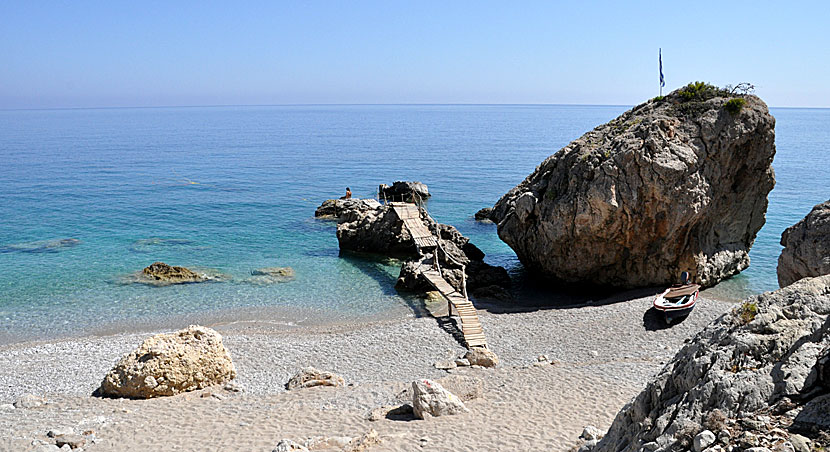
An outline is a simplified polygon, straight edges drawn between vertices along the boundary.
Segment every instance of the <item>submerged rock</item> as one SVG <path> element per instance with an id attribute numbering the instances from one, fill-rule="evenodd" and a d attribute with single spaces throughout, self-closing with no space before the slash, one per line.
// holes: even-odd
<path id="1" fill-rule="evenodd" d="M 20 243 L 7 245 L 0 247 L 0 253 L 22 252 L 29 253 L 55 253 L 78 245 L 82 242 L 78 239 L 72 238 L 66 238 L 60 239 L 39 241 Z"/>
<path id="2" fill-rule="evenodd" d="M 782 250 L 778 260 L 777 274 L 780 287 L 786 286 L 802 278 L 830 274 L 830 200 L 815 206 L 807 216 L 794 225 L 788 228 L 782 233 L 781 240 Z"/>
<path id="3" fill-rule="evenodd" d="M 200 326 L 191 326 L 186 329 L 171 333 L 156 335 L 144 341 L 138 349 L 123 357 L 105 377 L 96 393 L 102 396 L 133 398 L 148 398 L 178 394 L 228 382 L 236 377 L 236 370 L 229 353 L 223 344 L 221 335 L 212 329 Z"/>
<path id="4" fill-rule="evenodd" d="M 661 100 L 651 100 L 590 131 L 545 160 L 531 175 L 501 198 L 495 206 L 491 218 L 498 223 L 498 232 L 527 268 L 566 283 L 586 283 L 625 287 L 640 287 L 675 283 L 681 271 L 690 271 L 697 282 L 708 287 L 745 269 L 749 264 L 748 252 L 765 219 L 767 195 L 774 185 L 774 174 L 771 165 L 775 152 L 773 118 L 762 100 L 751 94 L 738 98 L 746 104 L 736 112 L 724 108 L 730 96 L 713 88 L 704 90 L 697 100 L 687 101 L 677 90 Z"/>
<path id="5" fill-rule="evenodd" d="M 378 191 L 379 198 L 390 202 L 394 201 L 401 202 L 419 202 L 431 196 L 426 185 L 417 181 L 396 181 L 391 186 L 384 184 L 380 185 Z"/>
<path id="6" fill-rule="evenodd" d="M 693 439 L 706 428 L 716 433 L 725 450 L 731 445 L 744 449 L 760 445 L 759 441 L 775 429 L 797 431 L 808 436 L 830 431 L 830 397 L 827 393 L 830 387 L 821 377 L 823 357 L 830 349 L 830 275 L 803 279 L 785 288 L 751 297 L 709 325 L 684 347 L 676 355 L 636 398 L 619 412 L 605 437 L 593 448 L 594 452 L 636 452 L 649 445 L 655 445 L 661 450 L 690 450 L 694 445 Z M 700 445 L 713 440 L 706 434 Z"/>
<path id="7" fill-rule="evenodd" d="M 296 275 L 294 269 L 290 267 L 267 267 L 254 270 L 251 273 L 251 277 L 243 281 L 245 282 L 257 285 L 266 285 L 282 283 L 293 281 Z"/>
<path id="8" fill-rule="evenodd" d="M 230 279 L 230 277 L 215 270 L 208 269 L 196 271 L 183 267 L 175 266 L 171 266 L 162 262 L 155 262 L 138 273 L 129 275 L 123 278 L 123 283 L 135 283 L 146 284 L 156 286 L 164 286 L 175 284 L 195 283 L 211 281 L 224 281 Z"/>

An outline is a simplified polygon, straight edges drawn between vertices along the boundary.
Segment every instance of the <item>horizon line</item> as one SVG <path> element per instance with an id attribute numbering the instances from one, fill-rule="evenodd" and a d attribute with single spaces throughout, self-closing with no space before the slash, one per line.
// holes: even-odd
<path id="1" fill-rule="evenodd" d="M 317 106 L 321 107 L 330 106 L 567 106 L 578 107 L 582 106 L 589 107 L 633 107 L 640 104 L 598 104 L 588 103 L 584 104 L 578 103 L 287 103 L 279 104 L 215 104 L 193 105 L 166 105 L 144 106 L 101 106 L 79 107 L 54 107 L 32 108 L 0 108 L 0 111 L 39 111 L 62 110 L 96 110 L 119 109 L 157 109 L 180 108 L 211 108 L 234 107 L 310 107 Z M 786 109 L 830 109 L 830 106 L 818 107 L 794 106 L 769 106 L 769 108 Z"/>

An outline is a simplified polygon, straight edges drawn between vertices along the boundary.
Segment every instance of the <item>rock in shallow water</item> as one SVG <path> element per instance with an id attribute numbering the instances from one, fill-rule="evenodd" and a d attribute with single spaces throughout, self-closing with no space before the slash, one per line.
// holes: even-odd
<path id="1" fill-rule="evenodd" d="M 641 287 L 675 283 L 681 271 L 689 271 L 703 286 L 710 286 L 745 269 L 749 265 L 748 251 L 765 220 L 767 195 L 775 183 L 771 164 L 775 153 L 774 120 L 763 101 L 754 96 L 743 96 L 746 104 L 736 115 L 723 108 L 728 99 L 713 91 L 713 98 L 685 103 L 677 91 L 662 100 L 644 103 L 587 133 L 544 161 L 531 175 L 497 201 L 491 218 L 498 223 L 498 234 L 514 251 L 527 268 L 566 283 L 586 283 L 625 287 Z"/>
<path id="2" fill-rule="evenodd" d="M 815 206 L 807 216 L 794 225 L 786 229 L 781 236 L 781 243 L 784 247 L 778 259 L 777 273 L 780 287 L 786 286 L 802 278 L 830 274 L 830 200 Z"/>
<path id="3" fill-rule="evenodd" d="M 39 241 L 13 244 L 0 247 L 0 253 L 22 252 L 27 253 L 54 253 L 77 246 L 82 242 L 78 239 L 72 238 L 66 238 L 62 239 L 47 240 Z"/>
<path id="4" fill-rule="evenodd" d="M 144 341 L 138 349 L 123 357 L 105 377 L 96 394 L 103 396 L 134 398 L 148 398 L 173 395 L 228 382 L 236 377 L 236 370 L 229 353 L 223 344 L 221 335 L 212 329 L 200 326 L 191 326 L 186 329 L 167 334 L 159 334 Z"/>

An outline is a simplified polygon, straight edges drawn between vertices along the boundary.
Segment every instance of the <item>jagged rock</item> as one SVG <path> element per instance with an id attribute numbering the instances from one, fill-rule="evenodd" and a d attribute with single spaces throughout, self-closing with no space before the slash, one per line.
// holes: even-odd
<path id="1" fill-rule="evenodd" d="M 142 273 L 149 278 L 155 280 L 173 283 L 200 282 L 205 280 L 206 278 L 189 269 L 178 266 L 171 266 L 161 262 L 156 262 L 143 269 Z"/>
<path id="2" fill-rule="evenodd" d="M 414 181 L 395 181 L 392 186 L 384 184 L 380 184 L 378 191 L 379 198 L 387 201 L 408 202 L 419 202 L 431 196 L 426 185 L 420 182 Z"/>
<path id="3" fill-rule="evenodd" d="M 295 451 L 304 452 L 309 452 L 308 448 L 293 441 L 287 439 L 280 440 L 271 452 L 291 452 Z"/>
<path id="4" fill-rule="evenodd" d="M 468 412 L 470 412 L 459 398 L 445 389 L 435 381 L 425 379 L 416 381 L 412 383 L 413 398 L 413 408 L 415 416 L 421 419 L 446 415 L 453 415 Z"/>
<path id="5" fill-rule="evenodd" d="M 745 269 L 749 263 L 748 252 L 765 219 L 768 192 L 773 188 L 774 120 L 763 101 L 751 95 L 741 97 L 747 103 L 736 115 L 722 108 L 728 99 L 712 90 L 713 99 L 686 103 L 676 90 L 662 100 L 646 102 L 580 137 L 544 161 L 531 175 L 501 198 L 495 206 L 491 218 L 498 223 L 498 236 L 513 248 L 526 268 L 566 283 L 586 283 L 625 287 L 655 286 L 675 283 L 681 271 L 690 271 L 696 281 L 708 287 Z"/>
<path id="6" fill-rule="evenodd" d="M 315 211 L 315 217 L 321 219 L 340 219 L 349 212 L 355 210 L 362 211 L 375 210 L 381 206 L 375 199 L 363 199 L 351 198 L 349 199 L 330 199 L 323 202 Z"/>
<path id="7" fill-rule="evenodd" d="M 195 325 L 172 333 L 158 334 L 144 341 L 139 348 L 123 357 L 106 376 L 97 391 L 97 395 L 141 399 L 178 394 L 228 382 L 236 377 L 236 370 L 229 353 L 223 344 L 221 335 L 212 329 Z"/>
<path id="8" fill-rule="evenodd" d="M 488 208 L 483 208 L 478 211 L 474 214 L 474 218 L 476 221 L 492 223 L 491 216 L 494 208 L 486 207 Z"/>
<path id="9" fill-rule="evenodd" d="M 481 347 L 474 347 L 466 352 L 464 358 L 468 360 L 471 365 L 476 365 L 484 367 L 495 367 L 499 362 L 497 355 L 491 350 Z"/>
<path id="10" fill-rule="evenodd" d="M 786 229 L 781 235 L 781 243 L 784 247 L 779 257 L 777 270 L 779 286 L 783 287 L 803 278 L 830 274 L 830 200 L 815 206 L 807 216 L 794 225 Z"/>
<path id="11" fill-rule="evenodd" d="M 760 446 L 758 435 L 749 430 L 768 431 L 771 418 L 761 416 L 787 397 L 800 406 L 780 416 L 798 413 L 793 424 L 816 429 L 830 429 L 830 396 L 825 394 L 818 376 L 820 354 L 830 343 L 830 275 L 803 279 L 785 288 L 748 298 L 742 305 L 754 304 L 758 313 L 752 318 L 741 317 L 741 305 L 720 317 L 695 336 L 634 400 L 619 412 L 607 434 L 594 448 L 594 452 L 637 452 L 643 444 L 655 442 L 666 450 L 684 449 L 675 445 L 682 433 L 693 435 L 702 430 L 702 425 L 726 425 L 730 422 L 722 419 L 741 419 L 740 425 L 745 431 L 734 442 L 744 448 Z M 720 420 L 712 420 L 706 416 L 715 410 L 721 411 Z"/>
<path id="12" fill-rule="evenodd" d="M 582 434 L 580 435 L 580 439 L 583 439 L 587 441 L 600 439 L 602 435 L 598 428 L 590 425 L 584 427 Z"/>
<path id="13" fill-rule="evenodd" d="M 322 371 L 312 367 L 305 367 L 292 377 L 286 384 L 286 389 L 290 390 L 302 388 L 306 388 L 318 386 L 331 386 L 335 387 L 344 385 L 345 381 L 342 377 L 332 372 Z"/>
<path id="14" fill-rule="evenodd" d="M 716 440 L 715 434 L 708 430 L 704 430 L 695 436 L 693 442 L 693 447 L 696 452 L 701 452 L 708 447 L 713 444 Z"/>
<path id="15" fill-rule="evenodd" d="M 82 242 L 78 239 L 72 238 L 66 238 L 62 239 L 59 239 L 20 243 L 0 246 L 0 253 L 22 252 L 27 253 L 54 253 L 77 246 Z"/>
<path id="16" fill-rule="evenodd" d="M 483 397 L 484 391 L 484 384 L 482 380 L 478 378 L 464 375 L 449 375 L 438 379 L 433 380 L 446 390 L 455 395 L 464 402 Z M 411 386 L 398 395 L 398 400 L 412 400 L 413 395 Z"/>

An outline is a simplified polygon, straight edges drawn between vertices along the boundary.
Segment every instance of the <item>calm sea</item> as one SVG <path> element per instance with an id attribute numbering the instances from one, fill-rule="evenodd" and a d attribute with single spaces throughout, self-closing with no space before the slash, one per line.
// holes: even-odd
<path id="1" fill-rule="evenodd" d="M 507 266 L 521 282 L 523 272 L 512 251 L 498 239 L 494 226 L 475 223 L 471 217 L 479 208 L 489 206 L 532 171 L 543 159 L 588 130 L 621 114 L 627 106 L 499 106 L 307 106 L 0 111 L 0 342 L 186 324 L 191 321 L 246 318 L 280 324 L 411 315 L 420 311 L 418 300 L 398 295 L 393 287 L 398 268 L 395 262 L 356 256 L 339 256 L 334 223 L 314 220 L 313 211 L 324 199 L 341 196 L 348 185 L 357 197 L 374 196 L 378 184 L 401 180 L 423 180 L 433 194 L 428 207 L 437 220 L 455 225 L 485 252 L 490 263 Z M 777 121 L 776 189 L 771 193 L 766 225 L 752 248 L 750 270 L 716 288 L 724 296 L 737 297 L 777 288 L 775 269 L 781 231 L 804 216 L 813 205 L 830 198 L 830 162 L 825 149 L 830 140 L 830 109 L 772 109 Z M 123 283 L 122 278 L 156 261 L 216 269 L 233 277 L 231 282 L 155 287 Z M 245 281 L 253 269 L 269 266 L 291 266 L 297 271 L 296 281 L 268 286 L 253 285 Z M 555 289 L 522 293 L 518 296 L 556 300 Z M 67 238 L 81 240 L 76 246 L 50 247 L 42 242 Z"/>

